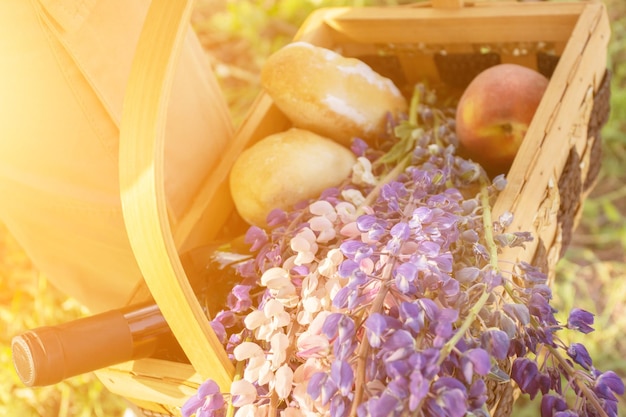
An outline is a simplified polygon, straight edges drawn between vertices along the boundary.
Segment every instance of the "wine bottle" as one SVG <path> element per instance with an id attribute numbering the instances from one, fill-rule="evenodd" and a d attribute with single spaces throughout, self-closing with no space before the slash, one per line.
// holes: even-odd
<path id="1" fill-rule="evenodd" d="M 67 378 L 124 362 L 149 357 L 158 358 L 188 363 L 188 359 L 179 345 L 158 306 L 152 302 L 133 305 L 57 325 L 40 327 L 15 336 L 12 340 L 12 351 L 14 366 L 22 382 L 27 386 L 42 386 L 55 384 Z M 226 295 L 239 279 L 230 266 L 247 255 L 236 254 L 232 244 L 228 246 L 232 251 L 224 251 L 215 246 L 208 246 L 196 249 L 182 256 L 181 260 L 198 298 L 209 317 L 224 307 Z"/>
<path id="2" fill-rule="evenodd" d="M 168 325 L 156 304 L 144 303 L 110 311 L 54 326 L 46 326 L 24 332 L 12 339 L 13 362 L 18 375 L 26 386 L 41 386 L 55 384 L 67 378 L 131 360 L 167 355 L 182 361 L 186 360 Z"/>

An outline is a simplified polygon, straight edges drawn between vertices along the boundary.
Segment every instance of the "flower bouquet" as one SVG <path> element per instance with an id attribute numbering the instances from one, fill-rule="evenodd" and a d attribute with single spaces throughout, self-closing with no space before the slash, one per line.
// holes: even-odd
<path id="1" fill-rule="evenodd" d="M 250 246 L 249 254 L 234 256 L 228 244 L 215 254 L 214 261 L 238 277 L 223 309 L 210 322 L 237 369 L 229 392 L 222 392 L 213 380 L 206 381 L 182 409 L 183 416 L 221 416 L 484 416 L 501 414 L 498 404 L 513 396 L 513 385 L 532 398 L 541 396 L 541 416 L 616 416 L 618 395 L 624 394 L 624 382 L 613 372 L 596 369 L 583 343 L 565 343 L 559 335 L 566 330 L 591 333 L 594 315 L 581 309 L 572 310 L 566 323 L 557 322 L 546 275 L 531 263 L 503 261 L 498 257 L 502 248 L 522 246 L 534 238 L 530 232 L 505 232 L 515 214 L 509 212 L 492 219 L 492 203 L 507 184 L 503 175 L 490 179 L 481 166 L 459 155 L 454 123 L 454 107 L 434 89 L 419 83 L 414 90 L 407 116 L 388 120 L 388 136 L 375 147 L 355 138 L 351 149 L 358 158 L 350 177 L 340 185 L 288 211 L 274 210 L 268 217 L 268 228 L 250 227 L 244 239 Z"/>

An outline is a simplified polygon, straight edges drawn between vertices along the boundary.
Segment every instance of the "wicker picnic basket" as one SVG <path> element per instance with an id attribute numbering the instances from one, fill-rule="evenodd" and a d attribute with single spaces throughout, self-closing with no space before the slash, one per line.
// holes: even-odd
<path id="1" fill-rule="evenodd" d="M 524 248 L 511 249 L 502 254 L 502 259 L 529 261 L 551 274 L 569 241 L 583 202 L 597 177 L 601 147 L 600 130 L 608 115 L 609 91 L 605 59 L 610 32 L 605 6 L 598 1 L 546 2 L 465 2 L 461 0 L 434 0 L 430 3 L 380 8 L 335 8 L 319 10 L 308 18 L 295 37 L 361 59 L 396 82 L 411 83 L 432 78 L 460 88 L 482 69 L 500 62 L 518 63 L 538 70 L 550 78 L 550 84 L 509 173 L 508 185 L 493 207 L 495 217 L 508 210 L 516 215 L 510 231 L 532 231 L 537 238 Z M 230 167 L 243 148 L 267 135 L 290 127 L 287 119 L 264 93 L 259 96 L 227 152 L 204 186 L 185 219 L 179 225 L 169 225 L 163 190 L 163 115 L 173 66 L 193 5 L 192 1 L 158 0 L 151 4 L 130 78 L 124 111 L 120 147 L 120 170 L 123 204 L 129 236 L 148 288 L 191 363 L 151 359 L 138 360 L 96 372 L 107 389 L 126 397 L 153 415 L 180 415 L 180 407 L 206 378 L 212 378 L 226 391 L 235 371 L 209 325 L 182 266 L 179 254 L 191 229 L 206 223 L 206 238 L 211 239 L 223 232 L 235 214 L 226 183 Z M 495 386 L 489 403 L 495 415 L 509 415 L 516 395 L 511 384 Z"/>

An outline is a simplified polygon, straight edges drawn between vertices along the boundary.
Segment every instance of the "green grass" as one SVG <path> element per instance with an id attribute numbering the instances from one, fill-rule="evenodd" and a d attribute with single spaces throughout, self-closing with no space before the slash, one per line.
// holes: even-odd
<path id="1" fill-rule="evenodd" d="M 597 187 L 585 205 L 580 227 L 564 258 L 558 265 L 555 287 L 555 306 L 564 314 L 574 305 L 596 313 L 596 331 L 583 338 L 597 366 L 601 370 L 611 369 L 626 377 L 626 270 L 626 172 L 623 168 L 626 164 L 626 2 L 622 0 L 604 0 L 609 8 L 613 33 L 611 41 L 609 66 L 613 74 L 611 118 L 603 131 L 604 153 L 602 169 Z M 0 366 L 0 415 L 15 416 L 122 416 L 126 402 L 107 391 L 92 374 L 80 376 L 51 387 L 29 389 L 22 386 L 11 365 L 9 336 L 25 329 L 71 320 L 86 313 L 79 305 L 47 285 L 5 230 L 0 228 L 0 327 Z M 227 98 L 234 122 L 239 123 L 259 90 L 258 73 L 265 58 L 291 38 L 306 15 L 315 8 L 326 6 L 358 6 L 375 3 L 375 0 L 286 0 L 276 1 L 230 0 L 220 18 L 211 20 L 206 17 L 215 11 L 216 0 L 198 0 L 193 23 L 205 47 L 210 50 L 217 74 Z M 523 398 L 516 403 L 515 416 L 538 416 L 536 405 Z M 622 404 L 619 414 L 626 415 L 626 405 Z M 401 3 L 381 0 L 379 4 Z"/>

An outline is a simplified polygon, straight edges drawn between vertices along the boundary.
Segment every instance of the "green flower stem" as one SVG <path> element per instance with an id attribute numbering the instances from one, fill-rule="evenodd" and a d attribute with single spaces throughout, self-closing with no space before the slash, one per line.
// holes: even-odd
<path id="1" fill-rule="evenodd" d="M 485 243 L 490 256 L 490 266 L 497 272 L 499 271 L 498 262 L 498 251 L 493 236 L 493 225 L 491 208 L 489 198 L 489 182 L 484 176 L 481 180 L 480 200 L 481 199 Z M 469 329 L 476 319 L 491 295 L 489 291 L 485 291 L 469 311 L 467 316 L 452 338 L 445 344 L 441 350 L 441 355 L 436 363 L 440 366 Z"/>
<path id="2" fill-rule="evenodd" d="M 481 179 L 481 188 L 480 193 L 481 205 L 483 209 L 482 218 L 483 218 L 484 236 L 486 246 L 489 253 L 491 266 L 495 272 L 499 272 L 498 257 L 498 250 L 494 240 L 493 222 L 488 187 L 490 185 L 487 178 L 483 176 Z"/>
<path id="3" fill-rule="evenodd" d="M 389 183 L 397 178 L 408 166 L 411 160 L 411 154 L 404 157 L 396 166 L 377 182 L 376 186 L 372 190 L 365 198 L 362 204 L 360 204 L 357 210 L 357 216 L 363 214 L 364 208 L 369 206 L 373 204 L 375 200 L 378 196 L 383 186 Z"/>
<path id="4" fill-rule="evenodd" d="M 235 374 L 233 380 L 233 382 L 242 379 L 242 377 L 245 367 L 245 362 L 243 361 L 238 361 L 236 364 L 235 370 Z M 228 404 L 226 412 L 226 417 L 233 417 L 235 412 L 235 409 L 232 402 L 232 398 L 231 397 L 231 401 L 228 402 Z"/>

